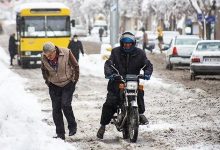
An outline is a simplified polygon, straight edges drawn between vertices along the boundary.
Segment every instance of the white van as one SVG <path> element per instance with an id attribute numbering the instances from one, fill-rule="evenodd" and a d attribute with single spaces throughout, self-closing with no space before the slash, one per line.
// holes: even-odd
<path id="1" fill-rule="evenodd" d="M 101 28 L 105 29 L 104 30 L 103 36 L 108 36 L 108 28 L 107 24 L 105 20 L 96 20 L 91 31 L 92 34 L 99 34 L 99 29 Z"/>

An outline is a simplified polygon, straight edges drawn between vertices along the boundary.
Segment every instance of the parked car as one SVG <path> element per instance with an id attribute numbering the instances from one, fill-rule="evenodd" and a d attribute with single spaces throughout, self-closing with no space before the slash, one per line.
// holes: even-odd
<path id="1" fill-rule="evenodd" d="M 104 29 L 103 35 L 101 36 L 105 37 L 108 36 L 108 26 L 106 21 L 104 20 L 96 20 L 92 28 L 91 33 L 93 35 L 99 35 L 99 30 L 100 28 Z"/>
<path id="2" fill-rule="evenodd" d="M 190 65 L 191 80 L 195 80 L 197 75 L 220 75 L 220 40 L 203 40 L 198 42 L 196 47 L 194 50 L 190 59 L 191 60 Z"/>
<path id="3" fill-rule="evenodd" d="M 164 44 L 170 44 L 171 40 L 175 37 L 180 35 L 178 31 L 163 31 L 163 40 Z"/>
<path id="4" fill-rule="evenodd" d="M 155 33 L 152 31 L 145 31 L 147 34 L 148 38 L 148 42 L 147 49 L 151 51 L 153 51 L 154 47 L 155 49 L 155 44 L 157 39 L 155 38 L 157 38 Z M 136 31 L 135 35 L 137 46 L 138 47 L 142 49 L 143 47 L 143 32 L 141 31 Z"/>
<path id="5" fill-rule="evenodd" d="M 190 64 L 190 57 L 192 53 L 192 52 L 195 47 L 197 43 L 200 39 L 198 36 L 192 35 L 180 35 L 176 36 L 171 40 L 170 47 L 166 52 L 166 68 L 170 70 L 174 69 L 173 68 L 173 66 L 189 66 Z"/>
<path id="6" fill-rule="evenodd" d="M 83 36 L 87 36 L 88 32 L 88 28 L 85 26 L 81 25 L 77 25 L 71 29 L 71 34 L 74 35 Z"/>

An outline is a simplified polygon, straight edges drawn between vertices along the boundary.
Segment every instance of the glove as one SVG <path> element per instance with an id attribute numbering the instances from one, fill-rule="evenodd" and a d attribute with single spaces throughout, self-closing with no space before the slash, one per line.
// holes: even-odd
<path id="1" fill-rule="evenodd" d="M 120 80 L 121 79 L 120 75 L 114 74 L 111 75 L 107 77 L 106 78 L 110 80 Z"/>
<path id="2" fill-rule="evenodd" d="M 110 80 L 114 80 L 114 79 L 116 75 L 117 74 L 112 74 L 112 75 L 105 77 Z"/>
<path id="3" fill-rule="evenodd" d="M 144 73 L 144 80 L 150 80 L 152 72 L 148 71 L 149 70 L 145 70 Z"/>
<path id="4" fill-rule="evenodd" d="M 144 80 L 150 80 L 151 76 L 152 75 L 144 75 Z"/>

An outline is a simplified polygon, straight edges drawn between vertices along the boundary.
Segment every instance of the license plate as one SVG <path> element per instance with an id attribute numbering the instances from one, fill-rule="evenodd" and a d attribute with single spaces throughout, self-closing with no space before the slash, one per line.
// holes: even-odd
<path id="1" fill-rule="evenodd" d="M 220 58 L 204 58 L 204 62 L 211 62 L 220 63 Z"/>

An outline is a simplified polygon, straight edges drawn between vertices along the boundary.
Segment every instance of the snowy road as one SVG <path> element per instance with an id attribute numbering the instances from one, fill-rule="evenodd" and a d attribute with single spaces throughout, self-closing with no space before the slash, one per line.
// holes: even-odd
<path id="1" fill-rule="evenodd" d="M 209 79 L 205 80 L 201 79 L 194 82 L 190 82 L 188 70 L 175 70 L 171 72 L 164 69 L 164 64 L 162 63 L 163 55 L 159 54 L 149 54 L 148 56 L 153 63 L 155 70 L 151 81 L 145 83 L 145 98 L 146 110 L 145 115 L 149 118 L 150 124 L 147 126 L 141 126 L 138 140 L 136 144 L 132 144 L 127 141 L 122 139 L 122 134 L 116 131 L 113 125 L 109 125 L 103 140 L 98 140 L 96 137 L 96 133 L 98 129 L 101 112 L 101 107 L 105 100 L 107 80 L 103 77 L 99 77 L 95 75 L 86 74 L 87 68 L 80 66 L 83 73 L 81 75 L 74 96 L 72 105 L 78 124 L 78 131 L 76 135 L 72 137 L 67 137 L 67 141 L 75 145 L 80 149 L 106 150 L 113 149 L 121 150 L 122 149 L 143 149 L 178 149 L 182 150 L 195 149 L 220 149 L 220 110 L 219 112 L 220 105 L 219 100 L 220 102 L 220 79 Z M 48 89 L 44 83 L 41 74 L 40 69 L 21 69 L 17 65 L 11 69 L 22 77 L 27 79 L 26 90 L 37 96 L 44 116 L 43 121 L 49 125 L 54 126 L 51 115 L 51 104 L 48 93 Z M 82 58 L 82 61 L 88 61 L 89 57 Z M 3 40 L 0 43 L 7 50 L 6 44 L 2 44 Z M 92 62 L 95 69 L 95 62 Z M 2 39 L 9 39 L 7 38 L 1 38 Z M 93 57 L 97 59 L 94 55 Z"/>

